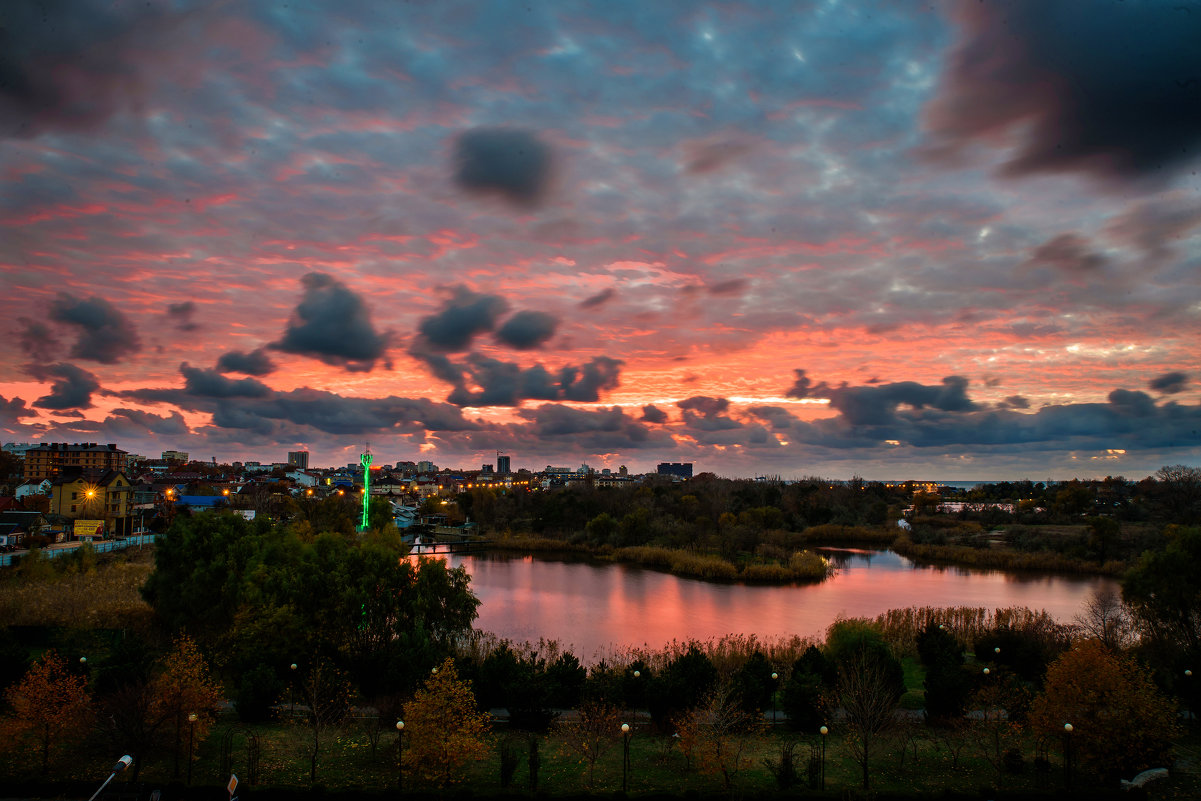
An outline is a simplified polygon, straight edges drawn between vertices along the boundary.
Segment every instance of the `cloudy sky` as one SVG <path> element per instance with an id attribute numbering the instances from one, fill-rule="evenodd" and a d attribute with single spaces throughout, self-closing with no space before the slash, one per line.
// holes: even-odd
<path id="1" fill-rule="evenodd" d="M 369 443 L 379 462 L 429 459 L 442 466 L 479 466 L 505 450 L 517 468 L 581 464 L 646 471 L 661 461 L 688 461 L 722 475 L 975 479 L 1151 474 L 1160 465 L 1201 461 L 1201 1 L 956 2 L 322 2 L 11 2 L 0 6 L 0 436 L 6 441 L 112 441 L 137 454 L 182 449 L 200 458 L 282 460 L 287 450 L 309 448 L 317 464 L 347 464 Z"/>

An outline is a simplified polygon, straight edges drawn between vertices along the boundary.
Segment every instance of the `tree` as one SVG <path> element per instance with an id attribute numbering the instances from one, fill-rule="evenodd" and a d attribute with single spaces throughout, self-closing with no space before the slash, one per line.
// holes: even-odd
<path id="1" fill-rule="evenodd" d="M 36 740 L 40 750 L 42 774 L 48 773 L 52 749 L 76 739 L 81 733 L 86 732 L 92 716 L 91 699 L 87 690 L 85 676 L 69 674 L 65 661 L 53 651 L 47 651 L 41 661 L 33 664 L 19 682 L 8 689 L 5 695 L 19 730 L 29 734 Z"/>
<path id="2" fill-rule="evenodd" d="M 648 680 L 647 699 L 648 710 L 656 724 L 661 726 L 674 719 L 681 713 L 702 703 L 718 682 L 718 672 L 712 661 L 700 648 L 696 642 L 689 644 L 687 651 L 673 659 L 666 668 Z"/>
<path id="3" fill-rule="evenodd" d="M 593 788 L 595 763 L 614 745 L 620 741 L 621 712 L 615 707 L 604 703 L 586 702 L 579 708 L 577 716 L 556 720 L 555 732 L 561 739 L 561 749 L 579 758 L 580 763 L 587 765 L 588 786 L 590 792 Z"/>
<path id="4" fill-rule="evenodd" d="M 791 672 L 781 691 L 781 706 L 791 727 L 809 733 L 816 731 L 825 718 L 824 704 L 827 693 L 833 689 L 837 680 L 837 671 L 817 647 L 811 645 L 793 665 Z"/>
<path id="5" fill-rule="evenodd" d="M 170 651 L 161 661 L 162 671 L 153 682 L 154 703 L 151 715 L 166 721 L 173 739 L 173 774 L 177 779 L 179 775 L 180 755 L 185 729 L 194 742 L 202 742 L 215 721 L 217 711 L 224 698 L 221 688 L 209 675 L 208 667 L 195 642 L 184 633 L 176 638 Z M 188 722 L 191 714 L 197 715 L 195 722 Z"/>
<path id="6" fill-rule="evenodd" d="M 485 737 L 490 727 L 488 714 L 479 712 L 469 683 L 460 679 L 453 660 L 447 658 L 430 676 L 403 710 L 410 745 L 405 752 L 405 760 L 423 779 L 440 787 L 447 787 L 455 778 L 455 772 L 464 762 L 484 752 Z"/>
<path id="7" fill-rule="evenodd" d="M 1097 589 L 1085 604 L 1083 610 L 1073 619 L 1077 626 L 1089 637 L 1098 640 L 1112 651 L 1123 651 L 1133 646 L 1137 640 L 1133 619 L 1128 608 L 1124 604 L 1118 591 L 1108 585 Z"/>
<path id="8" fill-rule="evenodd" d="M 1063 735 L 1065 722 L 1073 725 L 1073 751 L 1083 763 L 1107 775 L 1118 773 L 1131 776 L 1144 769 L 1164 764 L 1172 742 L 1179 734 L 1176 709 L 1156 688 L 1145 671 L 1133 660 L 1111 652 L 1098 640 L 1083 640 L 1048 667 L 1043 695 L 1035 699 L 1029 718 L 1031 726 L 1040 734 L 1058 737 Z"/>
<path id="9" fill-rule="evenodd" d="M 1163 550 L 1147 551 L 1122 581 L 1122 597 L 1128 605 L 1142 636 L 1172 654 L 1196 656 L 1201 653 L 1201 528 L 1173 529 Z"/>
<path id="10" fill-rule="evenodd" d="M 1171 465 L 1160 468 L 1155 475 L 1158 485 L 1160 499 L 1166 512 L 1173 521 L 1188 524 L 1196 522 L 1201 504 L 1201 468 L 1178 465 Z"/>
<path id="11" fill-rule="evenodd" d="M 321 739 L 326 730 L 339 724 L 351 709 L 351 686 L 344 673 L 324 659 L 316 659 L 306 671 L 299 685 L 302 697 L 307 708 L 305 721 L 312 734 L 310 754 L 310 783 L 315 786 L 317 768 L 321 745 Z"/>
<path id="12" fill-rule="evenodd" d="M 723 683 L 711 692 L 701 704 L 683 713 L 678 723 L 681 747 L 696 758 L 699 769 L 705 774 L 720 775 L 725 789 L 732 790 L 739 774 L 751 765 L 751 759 L 746 756 L 747 737 L 762 726 L 762 716 L 745 710 L 739 690 L 729 683 Z"/>
<path id="13" fill-rule="evenodd" d="M 849 734 L 848 739 L 854 760 L 861 767 L 863 790 L 870 790 L 869 770 L 870 758 L 875 740 L 895 724 L 895 711 L 900 695 L 896 690 L 895 672 L 891 664 L 878 653 L 868 649 L 861 649 L 852 652 L 838 662 L 838 701 L 844 712 L 844 722 Z"/>
<path id="14" fill-rule="evenodd" d="M 926 671 L 925 682 L 925 709 L 928 719 L 942 723 L 952 722 L 964 716 L 970 683 L 964 669 L 964 645 L 946 629 L 931 620 L 917 636 L 917 647 L 919 656 Z"/>

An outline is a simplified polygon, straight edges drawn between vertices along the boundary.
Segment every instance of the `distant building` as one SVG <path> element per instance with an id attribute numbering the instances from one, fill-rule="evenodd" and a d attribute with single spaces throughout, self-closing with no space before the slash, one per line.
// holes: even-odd
<path id="1" fill-rule="evenodd" d="M 309 465 L 309 451 L 296 451 L 294 452 L 288 452 L 287 457 L 288 465 L 303 470 L 307 469 Z"/>
<path id="2" fill-rule="evenodd" d="M 108 471 L 123 471 L 126 466 L 127 452 L 119 449 L 115 444 L 99 445 L 95 443 L 49 443 L 25 450 L 24 481 L 45 479 L 59 476 L 65 468 L 78 468 L 86 474 L 102 474 Z"/>
<path id="3" fill-rule="evenodd" d="M 121 470 L 110 470 L 97 477 L 92 477 L 79 470 L 68 470 L 56 477 L 52 483 L 50 513 L 71 520 L 103 520 L 107 534 L 125 534 L 129 532 L 133 485 Z"/>
<path id="4" fill-rule="evenodd" d="M 501 475 L 507 475 L 511 473 L 511 460 L 509 456 L 505 455 L 498 455 L 497 460 L 496 472 Z"/>
<path id="5" fill-rule="evenodd" d="M 190 453 L 174 450 L 167 450 L 162 452 L 161 457 L 162 460 L 168 462 L 176 462 L 185 463 L 189 462 Z"/>
<path id="6" fill-rule="evenodd" d="M 673 476 L 686 479 L 690 479 L 693 474 L 693 463 L 660 463 L 657 467 L 657 474 L 663 475 Z"/>
<path id="7" fill-rule="evenodd" d="M 418 461 L 416 468 L 417 473 L 434 473 L 438 472 L 437 466 L 433 463 L 429 461 Z"/>

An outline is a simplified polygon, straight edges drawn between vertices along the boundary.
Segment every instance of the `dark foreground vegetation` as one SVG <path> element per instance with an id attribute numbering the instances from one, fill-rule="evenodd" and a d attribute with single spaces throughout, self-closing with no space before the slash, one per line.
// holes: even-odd
<path id="1" fill-rule="evenodd" d="M 477 604 L 467 574 L 438 561 L 411 557 L 387 520 L 364 534 L 213 513 L 177 517 L 154 548 L 100 559 L 86 548 L 56 561 L 32 556 L 0 576 L 0 727 L 0 785 L 24 794 L 83 794 L 60 782 L 101 780 L 121 752 L 136 757 L 121 786 L 159 788 L 180 797 L 191 782 L 216 792 L 234 771 L 254 798 L 305 790 L 432 793 L 452 788 L 478 795 L 611 793 L 820 795 L 822 766 L 830 798 L 855 793 L 1060 797 L 1070 788 L 1098 797 L 1145 768 L 1169 767 L 1172 775 L 1152 786 L 1151 797 L 1192 798 L 1198 795 L 1198 740 L 1191 716 L 1201 699 L 1193 671 L 1201 668 L 1201 530 L 1150 514 L 1142 521 L 1101 513 L 1092 497 L 1085 511 L 1015 510 L 1013 522 L 985 525 L 979 510 L 939 512 L 917 497 L 907 538 L 916 547 L 968 548 L 983 554 L 1020 550 L 1021 527 L 1059 526 L 1065 555 L 1078 545 L 1092 564 L 1128 563 L 1120 594 L 1100 595 L 1070 625 L 1034 610 L 897 609 L 874 620 L 840 620 L 820 642 L 742 638 L 677 643 L 658 652 L 629 651 L 588 666 L 554 643 L 510 643 L 472 630 Z M 705 480 L 608 494 L 591 488 L 519 497 L 475 494 L 458 499 L 479 520 L 487 502 L 498 508 L 550 509 L 585 520 L 581 529 L 528 523 L 528 534 L 620 555 L 623 548 L 668 549 L 702 555 L 736 533 L 744 539 L 725 555 L 745 569 L 834 539 L 879 536 L 892 530 L 850 513 L 876 506 L 870 486 L 826 485 L 826 489 Z M 684 519 L 670 509 L 693 507 L 695 527 L 713 527 L 704 539 L 670 539 Z M 788 517 L 842 497 L 838 515 Z M 976 530 L 993 539 L 1004 524 L 1008 542 L 976 545 Z M 606 512 L 588 507 L 592 494 L 610 504 Z M 521 532 L 490 520 L 499 535 Z"/>

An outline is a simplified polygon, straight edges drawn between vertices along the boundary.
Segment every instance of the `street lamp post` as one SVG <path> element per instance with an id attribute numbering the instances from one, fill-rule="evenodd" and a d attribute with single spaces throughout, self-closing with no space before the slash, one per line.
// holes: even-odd
<path id="1" fill-rule="evenodd" d="M 194 730 L 197 719 L 197 714 L 193 712 L 188 715 L 187 719 L 189 723 L 189 740 L 188 747 L 189 755 L 187 777 L 187 783 L 190 787 L 192 777 L 193 754 Z"/>
<path id="2" fill-rule="evenodd" d="M 1185 684 L 1185 689 L 1184 693 L 1185 703 L 1185 716 L 1186 724 L 1195 714 L 1193 709 L 1194 703 L 1192 697 L 1193 688 L 1192 681 L 1193 671 L 1189 669 L 1184 670 Z"/>
<path id="3" fill-rule="evenodd" d="M 623 775 L 622 792 L 626 793 L 628 789 L 628 776 L 630 765 L 629 749 L 630 739 L 630 727 L 628 723 L 622 723 L 621 728 L 623 736 Z"/>
<path id="4" fill-rule="evenodd" d="M 123 755 L 112 768 L 109 776 L 91 797 L 88 801 L 94 801 L 117 774 L 123 771 L 131 765 L 133 760 L 130 755 Z"/>
<path id="5" fill-rule="evenodd" d="M 294 695 L 295 673 L 298 667 L 296 663 L 290 663 L 290 669 L 291 673 L 289 683 L 290 717 L 294 717 Z"/>
<path id="6" fill-rule="evenodd" d="M 1071 792 L 1072 786 L 1072 773 L 1071 736 L 1074 729 L 1072 723 L 1065 723 L 1063 728 L 1064 732 L 1064 757 L 1065 785 L 1068 792 Z"/>
<path id="7" fill-rule="evenodd" d="M 822 725 L 819 730 L 821 737 L 822 748 L 821 749 L 821 764 L 820 768 L 821 784 L 821 788 L 824 793 L 825 789 L 825 766 L 826 744 L 826 738 L 828 734 L 828 726 Z"/>
<path id="8" fill-rule="evenodd" d="M 777 721 L 776 711 L 777 703 L 776 695 L 778 686 L 778 673 L 773 671 L 771 674 L 771 678 L 773 683 L 771 699 L 772 701 L 772 722 L 774 727 Z"/>
<path id="9" fill-rule="evenodd" d="M 398 781 L 397 788 L 399 792 L 403 789 L 403 732 L 405 724 L 403 720 L 397 720 L 396 727 L 398 734 Z"/>

